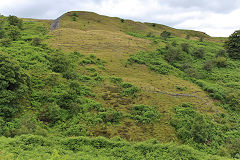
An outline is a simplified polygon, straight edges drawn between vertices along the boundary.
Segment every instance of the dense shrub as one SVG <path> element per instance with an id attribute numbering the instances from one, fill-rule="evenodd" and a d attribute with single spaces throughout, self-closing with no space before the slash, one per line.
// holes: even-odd
<path id="1" fill-rule="evenodd" d="M 5 47 L 9 47 L 10 46 L 12 41 L 8 38 L 4 38 L 0 40 L 0 42 L 1 46 Z"/>
<path id="2" fill-rule="evenodd" d="M 123 90 L 122 88 L 122 95 L 125 96 L 131 96 L 136 97 L 138 92 L 140 91 L 140 89 L 133 85 L 129 83 L 123 83 L 122 86 Z"/>
<path id="3" fill-rule="evenodd" d="M 123 116 L 122 112 L 116 111 L 109 109 L 106 110 L 98 113 L 98 117 L 102 119 L 103 122 L 108 123 L 108 122 L 113 123 L 119 123 L 120 121 L 123 117 Z"/>
<path id="4" fill-rule="evenodd" d="M 111 82 L 116 83 L 114 84 L 118 84 L 122 83 L 123 79 L 122 81 L 122 78 L 118 77 L 110 77 Z"/>
<path id="5" fill-rule="evenodd" d="M 160 116 L 159 112 L 156 109 L 156 108 L 150 106 L 144 105 L 136 105 L 131 108 L 131 118 L 137 121 L 137 122 L 145 124 L 154 122 L 155 121 L 159 120 Z"/>
<path id="6" fill-rule="evenodd" d="M 69 57 L 68 57 L 63 53 L 59 52 L 61 53 L 55 53 L 52 55 L 50 60 L 52 69 L 54 72 L 63 73 L 69 71 L 71 67 Z"/>
<path id="7" fill-rule="evenodd" d="M 18 27 L 20 29 L 22 29 L 23 25 L 23 21 L 15 16 L 13 16 L 9 15 L 11 16 L 7 17 L 8 24 L 11 25 Z"/>
<path id="8" fill-rule="evenodd" d="M 0 78 L 1 76 L 0 87 L 0 115 L 4 117 L 5 118 L 11 118 L 15 116 L 21 112 L 22 108 L 20 102 L 22 97 L 23 97 L 27 94 L 29 82 L 29 78 L 28 76 L 20 66 L 18 62 L 14 60 L 14 58 L 9 55 L 5 53 L 0 53 Z"/>
<path id="9" fill-rule="evenodd" d="M 0 25 L 0 39 L 4 38 L 6 33 L 6 31 L 2 28 L 1 27 L 1 23 Z"/>
<path id="10" fill-rule="evenodd" d="M 193 140 L 193 141 L 197 143 L 206 144 L 213 143 L 213 145 L 216 145 L 216 143 L 220 144 L 224 141 L 222 140 L 224 139 L 218 138 L 222 136 L 222 133 L 220 132 L 220 128 L 208 118 L 205 116 L 199 113 L 194 109 L 192 105 L 184 103 L 180 106 L 176 106 L 175 109 L 175 116 L 171 118 L 170 124 L 175 128 L 177 132 L 177 136 L 185 142 L 189 142 Z"/>
<path id="11" fill-rule="evenodd" d="M 220 50 L 216 53 L 216 57 L 226 57 L 227 55 L 226 50 L 222 49 Z"/>
<path id="12" fill-rule="evenodd" d="M 205 54 L 205 52 L 203 48 L 199 48 L 195 49 L 195 51 L 193 52 L 193 56 L 195 56 L 197 58 L 203 58 Z"/>
<path id="13" fill-rule="evenodd" d="M 240 30 L 238 30 L 236 31 L 228 37 L 228 39 L 225 43 L 225 47 L 228 54 L 230 58 L 236 59 L 240 59 L 240 44 L 239 46 L 240 40 Z"/>
<path id="14" fill-rule="evenodd" d="M 240 111 L 240 97 L 239 99 L 240 95 L 240 92 L 238 91 L 233 91 L 229 93 L 226 95 L 226 100 L 230 105 L 233 110 L 235 110 Z"/>
<path id="15" fill-rule="evenodd" d="M 31 44 L 34 46 L 40 46 L 41 45 L 41 41 L 43 41 L 39 38 L 33 38 Z"/>
<path id="16" fill-rule="evenodd" d="M 19 40 L 21 36 L 21 33 L 18 27 L 11 25 L 10 25 L 8 29 L 8 30 L 7 34 L 10 39 L 14 41 Z"/>
<path id="17" fill-rule="evenodd" d="M 203 69 L 207 71 L 211 71 L 212 70 L 214 66 L 214 62 L 211 60 L 209 60 L 205 62 L 203 66 Z"/>
<path id="18" fill-rule="evenodd" d="M 163 31 L 160 35 L 164 40 L 167 40 L 171 35 L 171 33 L 167 31 Z"/>
<path id="19" fill-rule="evenodd" d="M 226 67 L 228 63 L 227 64 L 227 59 L 224 57 L 219 57 L 215 58 L 214 62 L 216 63 L 217 67 Z"/>
<path id="20" fill-rule="evenodd" d="M 214 84 L 209 83 L 201 80 L 197 80 L 195 83 L 199 85 L 203 90 L 209 92 L 211 97 L 215 99 L 225 101 L 226 95 L 226 90 L 222 87 L 220 85 Z"/>
<path id="21" fill-rule="evenodd" d="M 183 59 L 183 57 L 181 49 L 177 47 L 169 46 L 167 47 L 167 51 L 164 57 L 165 60 L 172 64 L 173 63 L 176 61 L 179 61 Z"/>
<path id="22" fill-rule="evenodd" d="M 190 51 L 190 45 L 187 43 L 182 43 L 181 45 L 182 49 L 184 52 L 189 53 Z"/>

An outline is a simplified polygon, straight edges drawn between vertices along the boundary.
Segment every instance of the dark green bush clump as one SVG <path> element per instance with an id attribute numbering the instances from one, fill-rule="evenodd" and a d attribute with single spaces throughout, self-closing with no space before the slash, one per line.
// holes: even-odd
<path id="1" fill-rule="evenodd" d="M 8 24 L 14 26 L 18 27 L 19 29 L 23 29 L 23 21 L 15 16 L 13 16 L 9 15 L 11 16 L 7 17 Z"/>
<path id="2" fill-rule="evenodd" d="M 157 112 L 156 108 L 150 106 L 144 105 L 136 105 L 138 106 L 133 106 L 131 109 L 131 118 L 135 120 L 140 123 L 145 124 L 151 123 L 155 121 L 158 121 L 160 117 L 160 115 L 158 111 Z"/>
<path id="3" fill-rule="evenodd" d="M 185 142 L 192 143 L 189 141 L 194 141 L 194 142 L 203 144 L 214 145 L 218 146 L 222 144 L 224 139 L 223 140 L 223 135 L 218 125 L 205 116 L 199 113 L 194 109 L 192 105 L 188 104 L 183 104 L 180 106 L 175 107 L 175 115 L 170 121 L 172 126 L 176 129 L 178 137 Z"/>
<path id="4" fill-rule="evenodd" d="M 164 40 L 167 40 L 171 35 L 171 33 L 167 31 L 163 31 L 160 35 Z"/>
<path id="5" fill-rule="evenodd" d="M 136 97 L 138 92 L 141 90 L 139 89 L 135 86 L 129 83 L 124 83 L 121 85 L 123 89 L 122 90 L 122 95 L 125 96 L 131 96 Z"/>
<path id="6" fill-rule="evenodd" d="M 0 53 L 0 75 L 1 79 L 0 84 L 0 115 L 5 118 L 8 119 L 8 118 L 12 118 L 18 114 L 22 111 L 21 102 L 21 98 L 25 96 L 28 92 L 29 78 L 28 76 L 20 66 L 18 62 L 12 57 L 9 55 L 5 53 Z"/>
<path id="7" fill-rule="evenodd" d="M 240 45 L 239 47 L 240 39 L 240 30 L 238 30 L 236 31 L 228 37 L 228 39 L 225 43 L 225 47 L 228 54 L 230 58 L 235 59 L 240 59 Z"/>

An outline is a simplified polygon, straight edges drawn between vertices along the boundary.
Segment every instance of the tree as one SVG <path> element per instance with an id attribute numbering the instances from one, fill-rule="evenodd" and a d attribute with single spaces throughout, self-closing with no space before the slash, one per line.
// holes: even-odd
<path id="1" fill-rule="evenodd" d="M 181 46 L 183 51 L 187 53 L 191 52 L 189 51 L 190 45 L 187 43 L 182 43 Z"/>
<path id="2" fill-rule="evenodd" d="M 1 39 L 5 37 L 5 30 L 0 27 L 0 39 Z"/>
<path id="3" fill-rule="evenodd" d="M 3 27 L 5 20 L 4 22 L 4 17 L 0 15 L 0 40 L 2 37 L 3 39 L 5 35 L 5 31 Z"/>
<path id="4" fill-rule="evenodd" d="M 179 47 L 175 47 L 168 45 L 167 47 L 167 51 L 164 57 L 165 60 L 171 64 L 172 64 L 176 61 L 181 61 L 183 59 L 183 55 L 181 49 Z"/>
<path id="5" fill-rule="evenodd" d="M 11 14 L 7 19 L 9 25 L 17 26 L 19 29 L 22 29 L 23 25 L 23 21 L 15 16 L 11 16 Z"/>
<path id="6" fill-rule="evenodd" d="M 208 140 L 211 139 L 211 136 L 209 132 L 211 132 L 212 129 L 211 124 L 209 124 L 203 115 L 197 115 L 193 121 L 193 123 L 191 127 L 191 131 L 192 135 L 194 141 L 198 143 L 204 143 Z"/>
<path id="7" fill-rule="evenodd" d="M 12 118 L 18 114 L 21 111 L 21 107 L 20 102 L 23 96 L 27 93 L 28 89 L 29 79 L 27 75 L 20 66 L 18 62 L 14 60 L 11 56 L 5 53 L 0 53 L 0 75 L 1 79 L 0 84 L 0 117 L 4 117 L 6 119 Z"/>
<path id="8" fill-rule="evenodd" d="M 13 25 L 10 25 L 8 30 L 8 34 L 7 34 L 10 39 L 14 41 L 18 40 L 21 36 L 21 34 L 19 28 Z"/>
<path id="9" fill-rule="evenodd" d="M 171 33 L 166 31 L 163 31 L 160 36 L 165 40 L 171 36 Z"/>
<path id="10" fill-rule="evenodd" d="M 186 35 L 186 39 L 189 40 L 190 39 L 190 35 Z"/>
<path id="11" fill-rule="evenodd" d="M 235 59 L 240 59 L 240 30 L 238 30 L 236 31 L 228 37 L 228 40 L 226 41 L 224 46 L 230 58 Z"/>
<path id="12" fill-rule="evenodd" d="M 195 50 L 193 54 L 196 58 L 200 58 L 200 59 L 204 57 L 205 53 L 204 49 L 203 48 L 199 48 Z"/>
<path id="13" fill-rule="evenodd" d="M 0 40 L 0 46 L 7 47 L 9 47 L 10 46 L 12 41 L 8 38 L 4 38 Z"/>
<path id="14" fill-rule="evenodd" d="M 40 46 L 41 45 L 41 41 L 43 41 L 39 38 L 33 38 L 31 44 L 34 46 Z"/>

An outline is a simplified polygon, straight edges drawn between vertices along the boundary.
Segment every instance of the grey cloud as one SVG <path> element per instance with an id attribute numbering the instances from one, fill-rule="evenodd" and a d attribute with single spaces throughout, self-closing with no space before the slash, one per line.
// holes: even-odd
<path id="1" fill-rule="evenodd" d="M 201 0 L 164 0 L 158 0 L 158 3 L 161 4 L 166 4 L 172 7 L 178 7 L 188 9 L 190 8 L 195 9 L 200 9 L 204 11 L 210 11 L 220 13 L 225 13 L 230 12 L 234 10 L 239 7 L 240 3 L 240 1 L 238 0 Z"/>

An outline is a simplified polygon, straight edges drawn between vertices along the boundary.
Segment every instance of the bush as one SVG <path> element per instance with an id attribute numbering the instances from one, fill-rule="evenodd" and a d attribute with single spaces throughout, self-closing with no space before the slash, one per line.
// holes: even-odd
<path id="1" fill-rule="evenodd" d="M 8 38 L 4 38 L 0 40 L 0 42 L 1 46 L 5 47 L 9 47 L 10 46 L 12 41 Z"/>
<path id="2" fill-rule="evenodd" d="M 172 64 L 176 61 L 179 61 L 183 59 L 183 57 L 181 49 L 179 47 L 167 46 L 167 51 L 164 57 L 165 60 Z"/>
<path id="3" fill-rule="evenodd" d="M 240 40 L 240 30 L 238 30 L 236 31 L 228 37 L 228 40 L 226 41 L 224 46 L 230 58 L 235 59 L 240 59 L 240 44 L 239 46 Z"/>
<path id="4" fill-rule="evenodd" d="M 129 83 L 123 83 L 122 86 L 123 90 L 122 91 L 122 95 L 125 96 L 129 96 L 136 97 L 138 92 L 141 90 L 139 89 L 135 86 Z"/>
<path id="5" fill-rule="evenodd" d="M 227 55 L 226 50 L 222 49 L 220 50 L 216 53 L 216 57 L 226 57 Z"/>
<path id="6" fill-rule="evenodd" d="M 51 56 L 50 63 L 51 61 L 51 66 L 53 71 L 59 73 L 63 73 L 69 71 L 69 70 L 71 67 L 69 58 L 63 53 L 55 53 Z"/>
<path id="7" fill-rule="evenodd" d="M 31 44 L 34 46 L 40 46 L 41 45 L 41 41 L 43 41 L 39 38 L 33 38 Z"/>
<path id="8" fill-rule="evenodd" d="M 21 38 L 21 34 L 19 28 L 15 26 L 11 25 L 10 24 L 7 34 L 10 39 L 14 41 L 19 40 Z"/>
<path id="9" fill-rule="evenodd" d="M 212 70 L 214 66 L 214 62 L 212 60 L 208 60 L 210 61 L 205 62 L 203 66 L 203 69 L 207 71 L 211 71 Z"/>
<path id="10" fill-rule="evenodd" d="M 165 40 L 167 40 L 171 35 L 171 33 L 166 31 L 164 31 L 159 35 Z"/>
<path id="11" fill-rule="evenodd" d="M 159 112 L 156 109 L 156 108 L 150 106 L 144 105 L 136 105 L 138 106 L 133 106 L 131 109 L 131 118 L 135 120 L 140 123 L 146 124 L 147 123 L 151 123 L 157 120 L 159 120 L 160 116 Z"/>
<path id="12" fill-rule="evenodd" d="M 75 11 L 73 14 L 72 12 L 72 16 L 78 17 L 78 15 Z"/>
<path id="13" fill-rule="evenodd" d="M 190 45 L 187 43 L 182 43 L 181 45 L 182 49 L 184 52 L 189 53 L 189 51 Z"/>
<path id="14" fill-rule="evenodd" d="M 76 21 L 77 19 L 74 15 L 72 18 L 73 21 Z"/>
<path id="15" fill-rule="evenodd" d="M 21 102 L 23 96 L 27 94 L 29 82 L 29 78 L 28 76 L 20 66 L 18 62 L 14 60 L 14 58 L 9 55 L 4 53 L 0 53 L 0 75 L 1 79 L 0 84 L 0 115 L 4 117 L 5 118 L 12 118 L 21 112 L 22 110 L 20 103 L 20 100 Z"/>
<path id="16" fill-rule="evenodd" d="M 5 33 L 5 30 L 1 28 L 1 26 L 0 26 L 0 39 L 4 38 L 6 33 Z M 1 24 L 0 24 L 1 25 Z"/>
<path id="17" fill-rule="evenodd" d="M 12 25 L 18 27 L 20 29 L 22 29 L 23 25 L 23 21 L 15 16 L 11 16 L 11 14 L 7 19 L 9 25 Z"/>
<path id="18" fill-rule="evenodd" d="M 110 77 L 111 82 L 116 83 L 114 84 L 118 84 L 122 83 L 123 79 L 122 81 L 122 78 L 118 77 Z"/>
<path id="19" fill-rule="evenodd" d="M 215 58 L 214 62 L 216 63 L 217 67 L 221 68 L 222 67 L 226 67 L 228 63 L 227 64 L 227 59 L 224 57 L 219 57 Z"/>
<path id="20" fill-rule="evenodd" d="M 192 140 L 197 143 L 203 144 L 212 143 L 217 143 L 221 144 L 222 140 L 221 139 L 217 139 L 217 137 L 222 137 L 222 135 L 220 131 L 220 128 L 210 120 L 210 119 L 196 111 L 191 104 L 184 103 L 180 106 L 177 106 L 173 109 L 175 109 L 175 114 L 172 118 L 170 122 L 171 125 L 176 129 L 178 137 L 185 142 L 187 142 L 191 143 L 191 139 Z"/>
<path id="21" fill-rule="evenodd" d="M 108 123 L 106 122 L 115 123 L 119 123 L 120 121 L 123 117 L 123 116 L 122 112 L 111 110 L 110 109 L 103 112 L 99 112 L 98 114 L 98 117 L 102 119 L 103 122 Z"/>
<path id="22" fill-rule="evenodd" d="M 227 102 L 231 105 L 232 110 L 240 111 L 240 101 L 239 96 L 240 98 L 240 92 L 233 91 L 233 92 L 227 94 L 226 98 Z"/>
<path id="23" fill-rule="evenodd" d="M 193 51 L 193 56 L 195 56 L 197 58 L 203 58 L 205 54 L 205 52 L 203 48 L 198 48 L 194 50 L 196 51 L 194 53 Z"/>
<path id="24" fill-rule="evenodd" d="M 211 97 L 215 99 L 225 101 L 226 96 L 226 92 L 224 88 L 216 84 L 212 84 L 201 80 L 197 80 L 195 83 L 199 85 L 203 90 L 209 92 Z"/>

